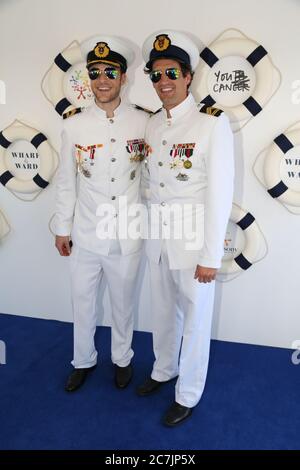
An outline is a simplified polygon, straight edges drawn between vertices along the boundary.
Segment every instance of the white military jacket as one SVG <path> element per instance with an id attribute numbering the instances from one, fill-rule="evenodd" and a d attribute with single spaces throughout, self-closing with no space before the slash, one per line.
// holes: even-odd
<path id="1" fill-rule="evenodd" d="M 228 118 L 221 111 L 214 108 L 208 108 L 206 113 L 201 111 L 190 93 L 185 100 L 170 111 L 172 117 L 168 118 L 164 108 L 150 118 L 146 132 L 146 143 L 150 146 L 147 161 L 149 186 L 151 230 L 156 228 L 159 213 L 161 230 L 159 239 L 153 239 L 149 229 L 145 252 L 153 262 L 158 263 L 160 258 L 162 242 L 162 237 L 166 239 L 167 250 L 171 269 L 181 269 L 196 268 L 197 264 L 206 267 L 219 268 L 224 251 L 224 241 L 226 229 L 232 206 L 234 165 L 233 152 L 233 137 Z M 173 216 L 168 210 L 173 207 Z"/>
<path id="2" fill-rule="evenodd" d="M 110 239 L 119 235 L 117 227 L 110 238 L 99 239 L 96 231 L 101 218 L 97 212 L 107 204 L 112 205 L 115 210 L 115 214 L 106 215 L 107 222 L 116 227 L 116 222 L 122 211 L 129 209 L 124 206 L 124 199 L 121 210 L 118 203 L 120 196 L 126 196 L 128 205 L 140 203 L 140 188 L 141 162 L 144 158 L 145 144 L 144 138 L 146 125 L 149 115 L 143 111 L 137 109 L 132 105 L 121 102 L 120 106 L 114 110 L 114 118 L 107 118 L 105 112 L 94 103 L 87 110 L 68 119 L 64 123 L 62 134 L 62 143 L 60 157 L 61 161 L 56 179 L 56 209 L 54 223 L 56 235 L 65 236 L 71 235 L 74 242 L 81 247 L 93 252 L 104 255 L 108 255 L 110 244 Z M 142 243 L 141 239 L 124 238 L 120 240 L 122 254 L 126 255 L 138 250 Z"/>

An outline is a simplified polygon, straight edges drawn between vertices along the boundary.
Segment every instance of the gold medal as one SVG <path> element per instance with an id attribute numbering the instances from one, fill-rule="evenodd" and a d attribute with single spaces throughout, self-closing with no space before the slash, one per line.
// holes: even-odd
<path id="1" fill-rule="evenodd" d="M 189 169 L 192 167 L 192 162 L 189 160 L 185 160 L 184 163 L 184 168 Z"/>

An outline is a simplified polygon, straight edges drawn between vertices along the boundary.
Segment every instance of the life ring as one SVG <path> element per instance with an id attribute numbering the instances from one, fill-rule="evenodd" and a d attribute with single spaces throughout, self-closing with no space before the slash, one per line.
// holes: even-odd
<path id="1" fill-rule="evenodd" d="M 231 121 L 234 122 L 247 120 L 261 112 L 263 108 L 269 100 L 274 92 L 274 75 L 277 70 L 274 66 L 265 48 L 246 36 L 238 30 L 231 29 L 226 31 L 219 36 L 209 47 L 205 47 L 200 54 L 201 62 L 196 71 L 194 79 L 192 83 L 192 89 L 197 95 L 201 102 L 208 106 L 215 106 L 227 112 Z M 217 101 L 217 95 L 211 93 L 210 86 L 212 79 L 210 78 L 213 71 L 218 81 L 218 73 L 215 72 L 217 65 L 221 66 L 223 60 L 224 70 L 228 67 L 233 73 L 222 74 L 227 85 L 223 85 L 224 101 L 226 104 Z M 243 82 L 242 77 L 243 67 L 249 71 L 249 75 L 244 74 L 250 83 Z M 252 89 L 249 90 L 249 96 L 245 99 L 244 92 L 241 97 L 240 91 L 246 91 L 246 85 L 249 88 L 252 83 Z M 235 61 L 238 65 L 234 66 L 237 70 L 233 69 Z M 235 95 L 228 93 L 234 91 Z M 234 72 L 240 72 L 239 76 Z M 226 95 L 227 88 L 229 90 Z"/>
<path id="2" fill-rule="evenodd" d="M 3 213 L 0 210 L 0 239 L 4 238 L 9 233 L 11 229 Z"/>
<path id="3" fill-rule="evenodd" d="M 218 272 L 218 274 L 232 274 L 245 271 L 261 258 L 262 249 L 265 245 L 265 241 L 263 236 L 253 215 L 249 212 L 244 211 L 243 209 L 234 204 L 233 204 L 230 217 L 230 221 L 239 226 L 243 231 L 245 239 L 245 245 L 243 251 L 235 257 L 230 259 L 223 259 L 221 267 Z"/>
<path id="4" fill-rule="evenodd" d="M 39 192 L 41 190 L 47 187 L 57 167 L 57 160 L 54 149 L 50 145 L 46 136 L 41 132 L 17 120 L 0 132 L 0 183 L 8 189 L 14 192 L 27 194 Z M 39 155 L 39 170 L 31 180 L 23 180 L 14 175 L 7 167 L 5 159 L 6 152 L 10 145 L 17 140 L 25 140 L 30 142 L 36 149 Z"/>
<path id="5" fill-rule="evenodd" d="M 64 81 L 66 74 L 72 66 L 83 61 L 80 45 L 77 41 L 73 41 L 71 44 L 55 57 L 54 62 L 43 78 L 42 85 L 42 90 L 47 99 L 52 103 L 57 113 L 65 119 L 73 115 L 81 112 L 83 108 L 82 107 L 78 107 L 67 98 L 64 89 Z"/>
<path id="6" fill-rule="evenodd" d="M 268 193 L 273 197 L 290 206 L 300 207 L 300 192 L 290 188 L 281 178 L 280 173 L 280 168 L 283 158 L 289 159 L 289 152 L 298 147 L 300 148 L 300 128 L 292 130 L 289 130 L 284 133 L 279 134 L 273 141 L 265 157 L 263 170 L 263 174 Z M 300 151 L 299 153 L 298 163 L 300 168 Z"/>

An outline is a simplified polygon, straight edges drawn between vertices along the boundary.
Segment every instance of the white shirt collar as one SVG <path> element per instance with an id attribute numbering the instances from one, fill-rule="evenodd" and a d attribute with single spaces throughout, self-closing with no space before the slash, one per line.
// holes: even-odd
<path id="1" fill-rule="evenodd" d="M 108 119 L 106 113 L 106 111 L 101 108 L 97 105 L 95 100 L 91 106 L 93 110 L 97 115 L 97 116 L 102 118 L 103 119 Z M 114 111 L 114 117 L 118 116 L 123 111 L 126 106 L 126 105 L 122 99 L 119 105 Z"/>
<path id="2" fill-rule="evenodd" d="M 189 93 L 185 100 L 181 102 L 181 103 L 170 110 L 170 113 L 172 120 L 179 118 L 182 116 L 190 109 L 194 106 L 196 106 L 196 103 L 192 94 L 190 93 Z M 165 108 L 162 108 L 164 118 L 167 119 L 171 119 L 167 117 L 167 112 Z"/>

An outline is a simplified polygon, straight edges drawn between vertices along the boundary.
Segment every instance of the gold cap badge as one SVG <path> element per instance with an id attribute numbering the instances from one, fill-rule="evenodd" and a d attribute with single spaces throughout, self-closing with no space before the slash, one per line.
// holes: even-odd
<path id="1" fill-rule="evenodd" d="M 153 48 L 157 51 L 162 52 L 160 51 L 165 51 L 170 46 L 171 42 L 171 41 L 167 34 L 157 35 L 156 39 L 153 44 Z"/>
<path id="2" fill-rule="evenodd" d="M 110 51 L 110 49 L 107 43 L 103 42 L 98 42 L 94 49 L 94 54 L 99 58 L 104 58 L 108 56 Z"/>

